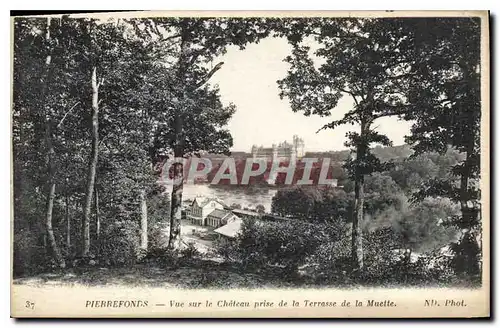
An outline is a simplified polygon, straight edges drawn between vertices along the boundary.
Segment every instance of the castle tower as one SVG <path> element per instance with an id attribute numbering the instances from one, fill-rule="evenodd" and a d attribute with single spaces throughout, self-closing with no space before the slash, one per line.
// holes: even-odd
<path id="1" fill-rule="evenodd" d="M 304 142 L 302 138 L 300 138 L 296 135 L 294 135 L 293 138 L 293 147 L 295 151 L 296 155 L 296 157 L 300 159 L 301 158 L 305 155 L 304 152 Z"/>
<path id="2" fill-rule="evenodd" d="M 257 155 L 257 146 L 255 145 L 253 145 L 251 149 L 251 153 L 254 160 L 255 160 L 255 159 Z"/>
<path id="3" fill-rule="evenodd" d="M 273 143 L 272 146 L 272 150 L 273 162 L 276 161 L 277 161 L 278 155 L 278 149 L 277 145 Z"/>

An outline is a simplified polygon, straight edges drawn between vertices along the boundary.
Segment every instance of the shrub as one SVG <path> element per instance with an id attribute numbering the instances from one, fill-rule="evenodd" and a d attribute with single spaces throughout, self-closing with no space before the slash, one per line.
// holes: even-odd
<path id="1" fill-rule="evenodd" d="M 218 238 L 214 241 L 213 248 L 213 255 L 220 257 L 226 262 L 238 262 L 241 260 L 240 251 L 238 247 L 238 240 L 235 240 L 222 237 L 223 238 Z"/>
<path id="2" fill-rule="evenodd" d="M 409 283 L 420 283 L 436 284 L 449 283 L 457 279 L 457 277 L 453 269 L 453 257 L 441 254 L 439 250 L 433 250 L 422 255 L 416 263 L 411 267 L 412 271 L 409 275 Z"/>
<path id="3" fill-rule="evenodd" d="M 189 242 L 191 243 L 188 243 L 187 247 L 181 250 L 180 255 L 185 259 L 190 259 L 201 256 L 200 255 L 200 253 L 196 247 L 195 247 L 193 242 Z"/>
<path id="4" fill-rule="evenodd" d="M 195 246 L 193 242 L 187 244 L 187 246 L 183 248 L 174 250 L 166 248 L 150 248 L 143 260 L 155 262 L 165 267 L 172 268 L 178 268 L 180 265 L 185 264 L 192 263 L 191 260 L 201 255 L 197 248 Z"/>
<path id="5" fill-rule="evenodd" d="M 364 269 L 361 273 L 360 279 L 365 282 L 370 283 L 380 283 L 392 280 L 397 272 L 395 273 L 393 269 L 396 264 L 400 259 L 398 255 L 393 251 L 402 249 L 401 237 L 391 228 L 381 228 L 364 234 L 363 238 L 364 254 Z"/>
<path id="6" fill-rule="evenodd" d="M 401 236 L 390 228 L 381 228 L 364 234 L 363 242 L 364 256 L 364 268 L 360 271 L 354 270 L 351 252 L 351 236 L 346 235 L 338 240 L 330 241 L 318 247 L 312 259 L 317 265 L 314 274 L 317 283 L 358 284 L 366 284 L 373 285 L 390 284 L 419 285 L 423 283 L 435 284 L 449 282 L 453 276 L 450 258 L 442 255 L 438 251 L 422 254 L 417 258 L 411 254 L 411 250 L 407 250 L 402 247 Z"/>
<path id="7" fill-rule="evenodd" d="M 454 255 L 451 264 L 453 268 L 456 273 L 461 275 L 473 277 L 476 276 L 480 276 L 481 270 L 481 259 L 479 255 L 480 251 L 479 247 L 476 241 L 471 233 L 467 233 L 458 241 L 450 244 L 451 248 Z"/>
<path id="8" fill-rule="evenodd" d="M 138 224 L 132 221 L 118 221 L 108 226 L 102 235 L 99 242 L 99 263 L 115 266 L 119 266 L 128 265 L 136 262 L 139 254 L 140 238 L 138 233 L 139 229 Z"/>
<path id="9" fill-rule="evenodd" d="M 151 225 L 148 230 L 148 249 L 153 251 L 160 250 L 164 250 L 168 247 L 169 231 L 169 222 L 158 222 Z"/>
<path id="10" fill-rule="evenodd" d="M 348 284 L 359 283 L 378 283 L 388 279 L 392 275 L 391 268 L 396 261 L 393 254 L 392 250 L 398 248 L 397 239 L 390 229 L 379 229 L 375 231 L 366 233 L 363 235 L 364 267 L 362 271 L 357 271 L 353 265 L 351 249 L 351 236 L 349 230 L 336 234 L 336 238 L 332 238 L 319 247 L 312 258 L 315 263 L 317 263 L 314 275 L 315 280 L 319 283 L 323 283 L 327 282 L 332 283 Z"/>
<path id="11" fill-rule="evenodd" d="M 283 216 L 291 216 L 314 222 L 330 222 L 334 220 L 337 222 L 347 219 L 350 208 L 349 202 L 351 197 L 345 191 L 330 187 L 293 186 L 281 189 L 280 188 L 272 200 L 271 212 Z"/>
<path id="12" fill-rule="evenodd" d="M 435 250 L 425 253 L 412 255 L 412 250 L 404 248 L 401 234 L 395 232 L 390 228 L 379 229 L 367 235 L 365 241 L 365 267 L 359 278 L 362 282 L 366 282 L 376 284 L 386 284 L 384 283 L 410 285 L 436 284 L 449 283 L 455 276 L 452 267 L 452 257 L 442 255 L 439 250 Z"/>
<path id="13" fill-rule="evenodd" d="M 350 274 L 352 265 L 351 250 L 351 240 L 349 236 L 343 235 L 345 236 L 338 236 L 338 239 L 334 239 L 326 242 L 319 246 L 311 258 L 311 262 L 315 264 L 315 269 L 313 275 L 317 283 L 331 282 L 346 283 L 351 279 Z"/>
<path id="14" fill-rule="evenodd" d="M 180 255 L 180 251 L 177 249 L 166 249 L 161 255 L 158 259 L 162 266 L 173 269 L 177 269 L 181 264 L 182 263 L 182 259 Z"/>
<path id="15" fill-rule="evenodd" d="M 297 273 L 298 267 L 306 262 L 307 257 L 313 254 L 324 238 L 324 232 L 315 225 L 304 222 L 291 220 L 289 221 L 257 221 L 250 220 L 244 222 L 242 226 L 242 230 L 235 241 L 219 241 L 217 244 L 218 254 L 224 258 L 234 261 L 241 264 L 246 269 L 254 270 L 272 267 L 279 267 L 286 273 L 293 274 Z"/>
<path id="16" fill-rule="evenodd" d="M 40 272 L 47 268 L 52 261 L 52 260 L 48 255 L 43 246 L 38 245 L 37 233 L 26 229 L 19 231 L 14 234 L 13 251 L 13 272 L 15 276 Z"/>

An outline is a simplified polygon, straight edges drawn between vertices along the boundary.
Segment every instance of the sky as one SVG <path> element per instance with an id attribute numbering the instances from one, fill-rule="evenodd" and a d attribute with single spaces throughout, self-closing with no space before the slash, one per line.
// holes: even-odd
<path id="1" fill-rule="evenodd" d="M 326 130 L 316 133 L 317 130 L 330 121 L 342 118 L 345 113 L 352 108 L 352 99 L 347 97 L 342 98 L 330 117 L 311 116 L 307 117 L 300 112 L 294 113 L 291 109 L 286 98 L 281 100 L 279 96 L 279 89 L 276 81 L 286 76 L 288 64 L 282 61 L 290 52 L 290 47 L 284 39 L 272 38 L 262 39 L 258 44 L 252 44 L 241 50 L 235 47 L 229 48 L 226 54 L 219 59 L 225 63 L 222 67 L 212 78 L 211 83 L 219 85 L 223 103 L 227 105 L 231 102 L 236 105 L 236 111 L 229 123 L 228 127 L 233 137 L 233 151 L 250 151 L 253 144 L 270 147 L 274 143 L 278 143 L 286 140 L 290 142 L 295 133 L 304 139 L 306 151 L 326 151 L 347 149 L 344 145 L 346 132 L 357 128 L 351 125 L 341 126 L 333 130 Z M 410 124 L 392 117 L 379 119 L 374 124 L 379 132 L 385 133 L 395 145 L 404 144 L 404 136 L 409 133 Z"/>

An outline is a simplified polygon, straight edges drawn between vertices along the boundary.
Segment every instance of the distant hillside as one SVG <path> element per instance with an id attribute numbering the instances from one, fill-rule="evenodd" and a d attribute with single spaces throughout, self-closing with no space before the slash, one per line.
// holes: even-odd
<path id="1" fill-rule="evenodd" d="M 398 145 L 399 146 L 387 147 L 377 146 L 372 148 L 372 152 L 383 161 L 392 159 L 395 160 L 407 158 L 412 154 L 412 149 L 408 144 Z M 313 152 L 306 152 L 304 157 L 315 158 L 331 158 L 332 161 L 345 161 L 349 156 L 350 150 L 337 150 L 335 151 Z M 251 153 L 243 151 L 232 151 L 229 155 L 208 153 L 201 154 L 201 158 L 208 158 L 215 162 L 223 162 L 226 157 L 232 157 L 236 159 L 244 159 L 252 157 Z"/>
<path id="2" fill-rule="evenodd" d="M 382 161 L 393 160 L 397 161 L 402 160 L 408 157 L 413 153 L 409 145 L 405 144 L 391 147 L 387 147 L 377 146 L 372 149 L 373 153 Z M 349 156 L 350 150 L 341 150 L 339 151 L 317 152 L 306 152 L 306 157 L 317 158 L 331 158 L 332 161 L 345 161 Z"/>
<path id="3" fill-rule="evenodd" d="M 404 159 L 410 156 L 412 152 L 411 148 L 408 144 L 398 145 L 399 146 L 387 147 L 377 146 L 371 149 L 375 155 L 383 161 L 391 160 L 391 159 L 396 161 Z M 350 151 L 348 150 L 339 150 L 337 151 L 315 152 L 306 152 L 305 157 L 314 158 L 330 158 L 334 162 L 341 162 L 348 159 Z M 236 159 L 244 159 L 252 157 L 252 153 L 241 151 L 234 151 L 229 155 Z M 215 163 L 221 162 L 228 156 L 221 154 L 205 154 L 201 157 L 209 158 Z"/>

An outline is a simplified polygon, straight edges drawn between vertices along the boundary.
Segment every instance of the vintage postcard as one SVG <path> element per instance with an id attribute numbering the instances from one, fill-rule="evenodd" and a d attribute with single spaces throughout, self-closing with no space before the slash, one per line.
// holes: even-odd
<path id="1" fill-rule="evenodd" d="M 245 318 L 490 317 L 489 70 L 489 15 L 488 11 L 231 12 L 143 12 L 12 16 L 12 136 L 11 317 L 113 318 Z"/>

